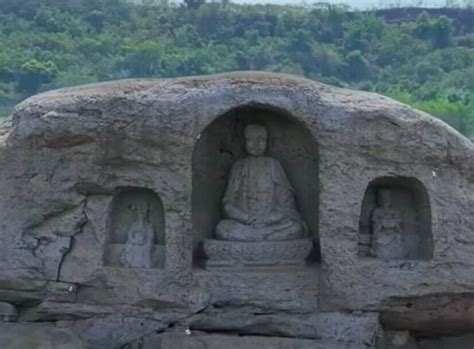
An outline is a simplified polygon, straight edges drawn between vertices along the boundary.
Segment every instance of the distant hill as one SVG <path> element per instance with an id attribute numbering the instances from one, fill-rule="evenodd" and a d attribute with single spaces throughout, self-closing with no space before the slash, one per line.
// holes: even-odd
<path id="1" fill-rule="evenodd" d="M 383 9 L 372 11 L 367 11 L 373 13 L 377 16 L 383 17 L 388 23 L 395 24 L 403 22 L 415 21 L 421 13 L 426 12 L 432 17 L 446 16 L 452 20 L 456 33 L 470 33 L 474 32 L 474 8 L 426 8 L 407 7 L 403 8 L 397 8 Z"/>
<path id="2" fill-rule="evenodd" d="M 67 86 L 124 78 L 176 77 L 190 75 L 201 75 L 240 70 L 262 70 L 295 74 L 334 85 L 382 93 L 442 118 L 466 135 L 474 134 L 474 22 L 473 9 L 455 9 L 397 8 L 368 11 L 354 11 L 339 5 L 321 4 L 309 6 L 243 5 L 230 2 L 208 3 L 203 0 L 186 0 L 181 4 L 139 5 L 121 0 L 0 0 L 0 116 L 8 114 L 16 103 L 35 93 Z"/>

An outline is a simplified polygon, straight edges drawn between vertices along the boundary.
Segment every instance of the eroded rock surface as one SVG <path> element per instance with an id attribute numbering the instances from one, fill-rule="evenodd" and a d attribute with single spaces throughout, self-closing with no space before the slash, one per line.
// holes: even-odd
<path id="1" fill-rule="evenodd" d="M 132 348 L 338 348 L 418 349 L 463 346 L 472 339 L 474 296 L 474 144 L 447 125 L 426 114 L 379 95 L 336 88 L 292 76 L 253 72 L 168 80 L 126 80 L 53 91 L 30 98 L 15 109 L 11 125 L 0 130 L 0 301 L 6 314 L 18 313 L 0 326 L 0 348 Z M 244 149 L 246 125 L 263 125 L 268 133 L 263 157 L 281 165 L 280 176 L 271 176 L 271 165 L 244 166 L 239 176 L 252 179 L 251 190 L 236 186 L 232 193 L 247 215 L 255 207 L 272 207 L 274 189 L 291 202 L 291 210 L 272 209 L 245 223 L 250 233 L 263 231 L 273 237 L 277 224 L 285 234 L 277 241 L 249 237 L 237 243 L 253 243 L 253 249 L 237 247 L 236 239 L 219 239 L 215 229 L 224 219 L 245 220 L 251 216 L 222 213 L 223 199 L 234 164 L 251 155 Z M 221 257 L 232 252 L 231 267 L 211 269 L 202 245 L 208 240 L 231 242 L 232 250 L 220 250 Z M 296 263 L 280 262 L 294 251 L 292 244 L 303 233 L 309 257 Z M 257 255 L 261 243 L 277 244 L 263 263 L 244 263 Z M 388 204 L 377 201 L 383 192 L 391 194 Z M 287 226 L 282 225 L 292 211 L 298 214 Z M 298 235 L 289 234 L 297 221 Z M 261 178 L 272 178 L 272 184 L 259 182 Z"/>

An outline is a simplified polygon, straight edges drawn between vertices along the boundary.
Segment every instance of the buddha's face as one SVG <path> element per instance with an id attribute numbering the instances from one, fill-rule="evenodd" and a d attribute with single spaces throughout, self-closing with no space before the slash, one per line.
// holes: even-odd
<path id="1" fill-rule="evenodd" d="M 245 140 L 246 150 L 250 155 L 255 156 L 262 156 L 265 152 L 267 144 L 267 130 L 263 126 L 257 125 L 248 125 L 245 130 Z"/>

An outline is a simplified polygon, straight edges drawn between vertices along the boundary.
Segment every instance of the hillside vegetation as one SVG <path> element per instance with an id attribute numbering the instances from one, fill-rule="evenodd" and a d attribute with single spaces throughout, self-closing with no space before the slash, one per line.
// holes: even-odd
<path id="1" fill-rule="evenodd" d="M 205 3 L 201 0 L 186 0 L 184 5 L 156 4 L 152 1 L 139 5 L 119 0 L 0 0 L 0 115 L 7 115 L 18 101 L 38 92 L 61 87 L 121 78 L 172 77 L 240 70 L 263 70 L 297 74 L 334 85 L 382 93 L 426 111 L 445 120 L 466 135 L 474 135 L 474 9 L 457 9 L 454 14 L 440 10 L 433 14 L 416 9 L 402 14 L 388 11 L 352 12 L 341 6 L 322 5 L 310 7 L 263 5 L 238 5 L 224 1 L 220 3 Z"/>

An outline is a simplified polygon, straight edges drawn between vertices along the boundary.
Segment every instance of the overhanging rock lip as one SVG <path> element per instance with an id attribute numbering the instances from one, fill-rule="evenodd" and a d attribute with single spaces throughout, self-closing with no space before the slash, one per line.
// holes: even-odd
<path id="1" fill-rule="evenodd" d="M 454 156 L 459 158 L 470 159 L 474 149 L 473 143 L 444 122 L 392 99 L 375 93 L 339 88 L 293 75 L 257 71 L 240 71 L 213 75 L 158 79 L 129 79 L 83 85 L 46 92 L 29 98 L 17 106 L 13 115 L 13 126 L 9 131 L 9 136 L 16 135 L 21 139 L 33 132 L 35 134 L 41 129 L 55 130 L 56 125 L 61 124 L 65 127 L 83 114 L 94 117 L 107 111 L 105 106 L 133 103 L 136 109 L 156 110 L 160 114 L 160 120 L 171 120 L 174 114 L 181 114 L 197 123 L 203 120 L 199 113 L 225 112 L 239 106 L 252 105 L 259 105 L 271 107 L 301 114 L 300 118 L 324 129 L 323 123 L 330 125 L 337 119 L 351 121 L 371 122 L 383 117 L 389 123 L 402 127 L 406 133 L 428 128 L 443 142 L 458 146 L 462 151 Z M 132 121 L 136 114 L 128 112 L 120 116 L 122 123 Z M 204 106 L 196 110 L 188 106 L 195 104 Z M 326 115 L 329 110 L 331 115 Z"/>
<path id="2" fill-rule="evenodd" d="M 276 89 L 304 89 L 317 95 L 330 98 L 332 102 L 339 102 L 343 103 L 356 95 L 364 98 L 358 102 L 359 106 L 364 106 L 364 102 L 369 109 L 374 109 L 372 103 L 387 103 L 399 107 L 409 107 L 388 97 L 369 92 L 353 90 L 329 85 L 302 77 L 294 75 L 259 71 L 239 71 L 210 75 L 189 76 L 176 78 L 140 79 L 125 79 L 81 85 L 48 91 L 31 97 L 19 104 L 15 109 L 14 115 L 23 110 L 37 107 L 41 105 L 47 105 L 53 102 L 58 106 L 72 104 L 75 98 L 85 98 L 90 97 L 99 98 L 103 96 L 114 97 L 124 97 L 130 94 L 148 91 L 156 94 L 177 88 L 189 89 L 194 88 L 201 89 L 211 84 L 227 85 L 230 89 L 241 88 L 263 87 L 269 90 Z M 214 92 L 206 90 L 209 95 Z M 72 100 L 64 99 L 67 97 L 74 99 Z M 255 99 L 258 103 L 258 94 Z"/>
<path id="3" fill-rule="evenodd" d="M 317 85 L 321 87 L 329 88 L 340 89 L 323 83 L 314 81 L 297 75 L 259 71 L 236 71 L 210 75 L 201 75 L 170 78 L 137 78 L 121 79 L 87 84 L 57 89 L 41 93 L 31 97 L 19 104 L 17 108 L 21 108 L 23 104 L 46 97 L 50 98 L 57 94 L 66 93 L 74 93 L 81 92 L 86 93 L 90 91 L 96 92 L 97 88 L 104 92 L 109 92 L 118 88 L 123 88 L 126 92 L 128 87 L 130 91 L 138 89 L 144 89 L 155 86 L 173 84 L 194 84 L 199 83 L 201 84 L 222 82 L 225 81 L 237 83 L 264 84 L 282 82 L 291 83 L 294 85 Z"/>

